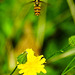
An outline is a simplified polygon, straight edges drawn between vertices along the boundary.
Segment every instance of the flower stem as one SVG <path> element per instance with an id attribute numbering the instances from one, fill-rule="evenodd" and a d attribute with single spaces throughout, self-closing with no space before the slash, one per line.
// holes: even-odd
<path id="1" fill-rule="evenodd" d="M 73 67 L 72 67 L 63 74 L 65 74 L 75 67 L 74 65 Z"/>
<path id="2" fill-rule="evenodd" d="M 68 71 L 70 71 L 71 69 L 74 68 L 75 66 L 72 67 L 72 68 L 69 69 L 69 70 L 67 70 L 70 65 L 75 60 L 75 57 L 71 61 L 62 73 L 61 75 L 63 75 L 66 74 Z M 66 70 L 67 70 L 67 71 Z M 66 72 L 65 71 L 66 71 Z"/>
<path id="3" fill-rule="evenodd" d="M 61 52 L 61 53 L 65 51 L 69 46 L 70 48 L 70 45 L 67 45 L 67 46 L 54 53 L 50 56 L 47 58 L 47 60 L 51 58 L 52 56 L 56 55 L 56 54 Z"/>
<path id="4" fill-rule="evenodd" d="M 12 75 L 15 71 L 17 69 L 17 65 L 15 68 L 10 75 Z"/>

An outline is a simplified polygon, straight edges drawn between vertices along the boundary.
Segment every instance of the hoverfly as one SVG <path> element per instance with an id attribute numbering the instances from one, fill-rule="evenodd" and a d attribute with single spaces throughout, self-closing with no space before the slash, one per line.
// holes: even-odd
<path id="1" fill-rule="evenodd" d="M 36 16 L 39 16 L 41 9 L 41 3 L 44 3 L 45 5 L 49 5 L 49 4 L 39 0 L 34 0 L 36 1 L 32 1 L 26 4 L 34 3 L 34 11 Z"/>
<path id="2" fill-rule="evenodd" d="M 38 0 L 33 1 L 34 3 L 34 9 L 35 15 L 39 16 L 41 8 L 41 3 L 45 3 L 45 2 Z"/>

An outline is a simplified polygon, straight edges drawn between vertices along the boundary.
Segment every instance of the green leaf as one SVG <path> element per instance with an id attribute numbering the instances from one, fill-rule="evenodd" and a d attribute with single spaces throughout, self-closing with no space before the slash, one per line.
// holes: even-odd
<path id="1" fill-rule="evenodd" d="M 24 52 L 17 57 L 17 62 L 18 60 L 19 64 L 23 64 L 26 63 L 27 59 L 27 52 L 26 51 Z"/>

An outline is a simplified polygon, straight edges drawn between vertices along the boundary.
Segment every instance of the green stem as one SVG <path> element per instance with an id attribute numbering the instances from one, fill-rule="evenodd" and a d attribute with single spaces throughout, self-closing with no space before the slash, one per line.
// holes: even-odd
<path id="1" fill-rule="evenodd" d="M 63 74 L 65 74 L 75 67 L 74 65 L 73 67 L 72 67 Z"/>
<path id="2" fill-rule="evenodd" d="M 68 71 L 66 71 L 72 62 L 75 60 L 75 57 L 74 57 L 65 69 L 62 73 L 61 75 L 64 75 L 65 71 L 67 72 L 66 73 L 71 70 L 70 68 Z"/>
<path id="3" fill-rule="evenodd" d="M 12 75 L 15 71 L 17 69 L 17 65 L 15 68 L 10 75 Z"/>
<path id="4" fill-rule="evenodd" d="M 50 56 L 47 58 L 47 60 L 58 53 L 60 53 L 61 51 L 61 53 L 67 49 L 67 48 L 71 46 L 69 45 L 67 45 L 67 46 L 60 50 L 54 53 Z"/>

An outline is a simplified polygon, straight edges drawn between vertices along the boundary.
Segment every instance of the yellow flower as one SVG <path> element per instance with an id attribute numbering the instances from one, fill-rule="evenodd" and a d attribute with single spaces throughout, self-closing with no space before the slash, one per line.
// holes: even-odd
<path id="1" fill-rule="evenodd" d="M 28 75 L 37 75 L 37 73 L 44 72 L 42 73 L 46 73 L 46 70 L 43 68 L 46 67 L 42 64 L 45 63 L 46 59 L 42 57 L 44 56 L 42 55 L 38 56 L 34 56 L 34 51 L 31 49 L 26 49 L 27 53 L 28 51 L 27 58 L 27 62 L 24 64 L 20 64 L 18 65 L 18 69 L 20 69 L 19 74 Z"/>

